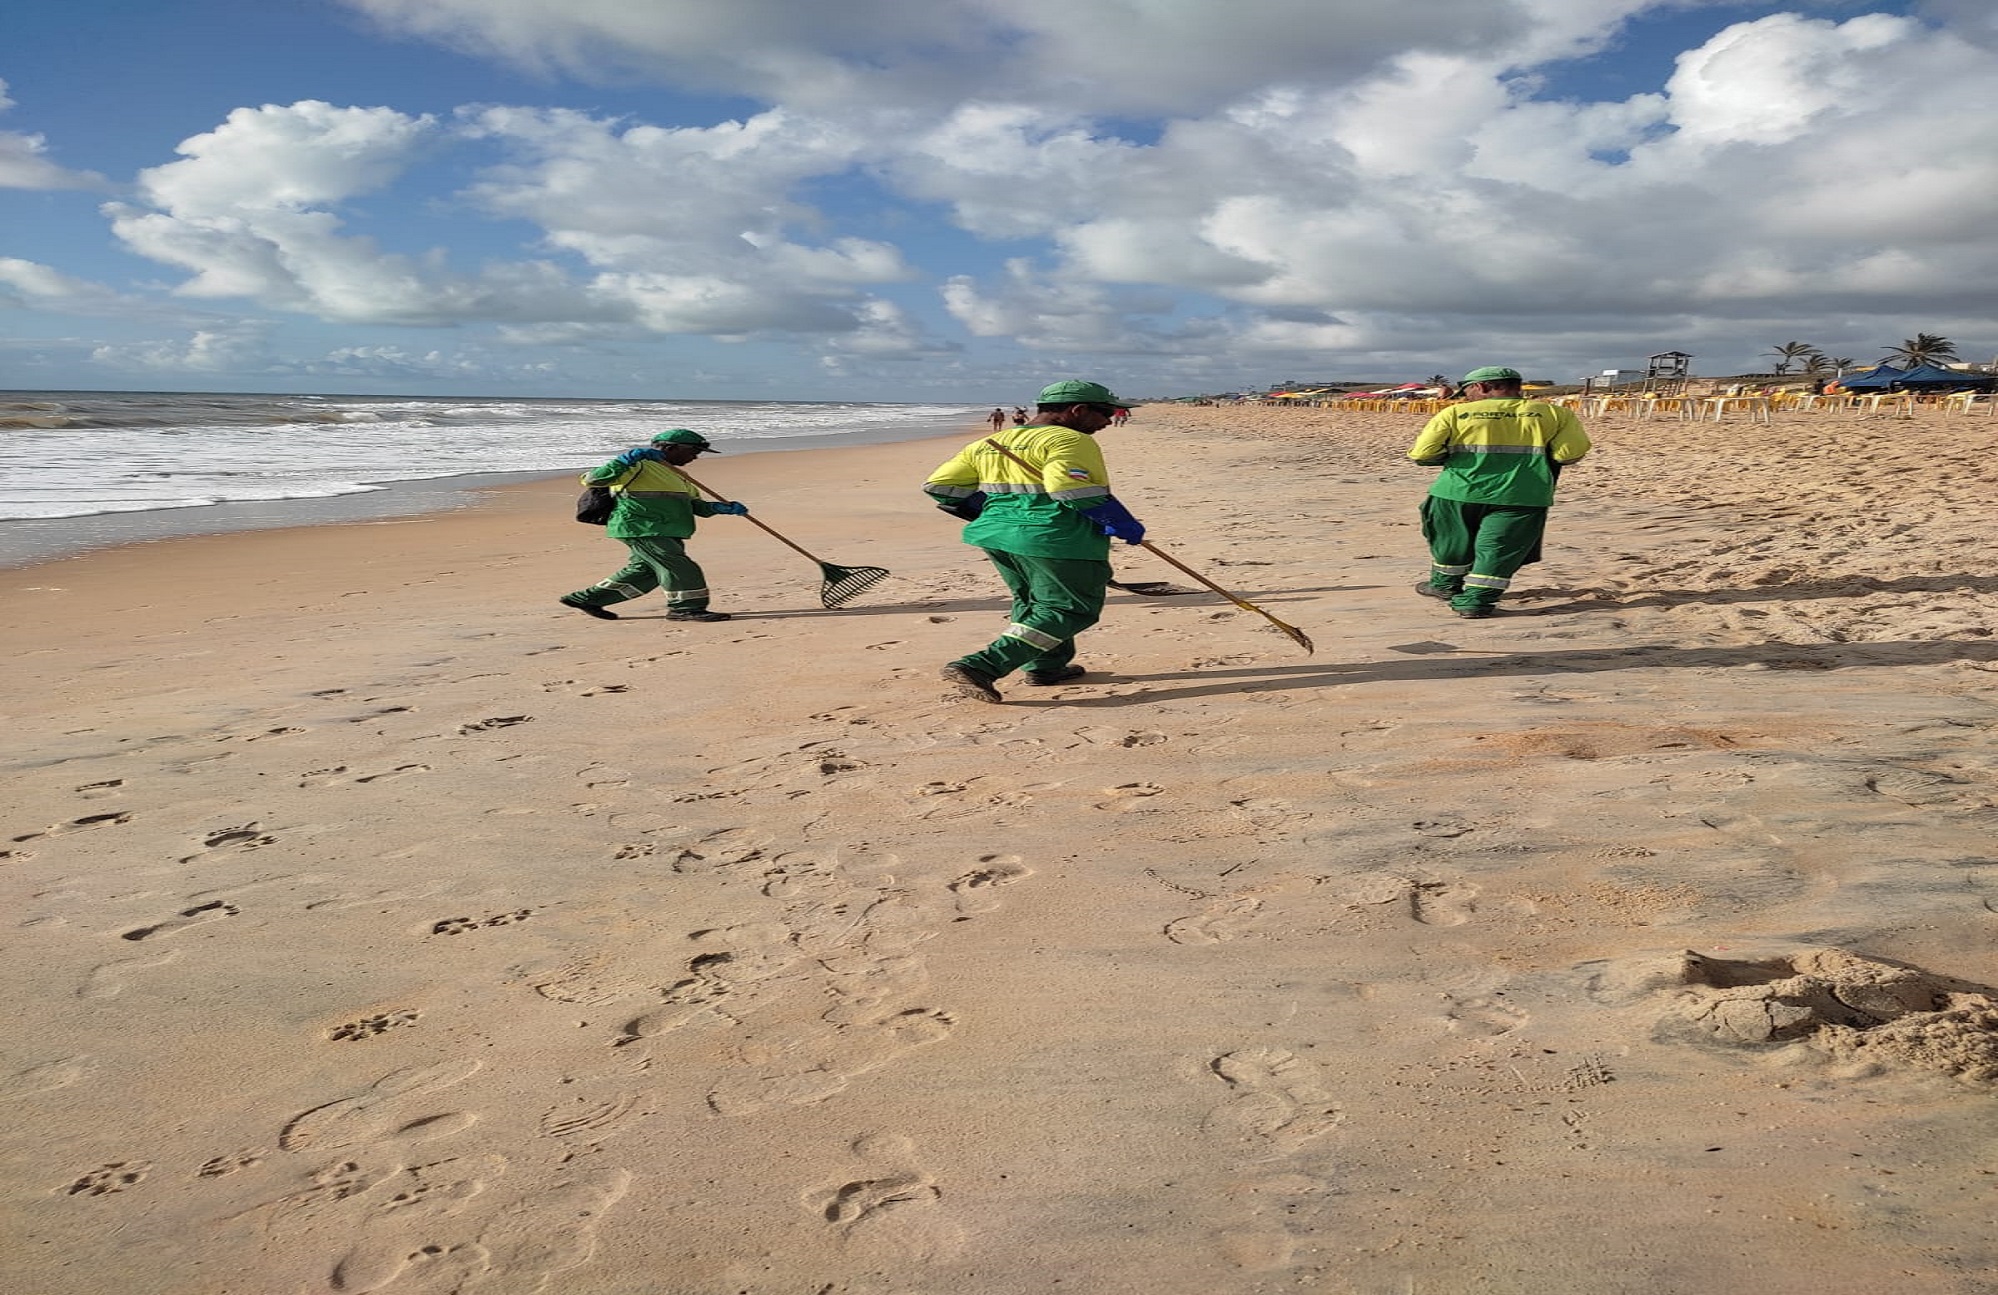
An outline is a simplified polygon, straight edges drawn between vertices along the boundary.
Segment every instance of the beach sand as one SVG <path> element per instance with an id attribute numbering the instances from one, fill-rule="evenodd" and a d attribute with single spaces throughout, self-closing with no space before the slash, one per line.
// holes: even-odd
<path id="1" fill-rule="evenodd" d="M 1004 624 L 997 578 L 916 491 L 958 440 L 703 460 L 700 475 L 825 560 L 895 572 L 851 609 L 821 612 L 813 566 L 738 519 L 707 522 L 693 544 L 732 623 L 667 624 L 661 603 L 600 623 L 552 601 L 613 571 L 622 549 L 568 519 L 573 483 L 514 485 L 457 514 L 158 542 L 9 571 L 4 978 L 16 1027 L 6 1042 L 2 1290 L 28 1295 L 374 1292 L 485 1295 L 1173 1295 L 1211 1292 L 1967 1295 L 1996 1289 L 1997 581 L 1981 557 L 1994 481 L 1991 419 L 1797 414 L 1768 426 L 1593 421 L 1599 452 L 1565 476 L 1544 563 L 1523 572 L 1500 618 L 1466 622 L 1409 590 L 1427 569 L 1414 512 L 1431 474 L 1401 460 L 1419 418 L 1311 410 L 1149 408 L 1103 438 L 1121 492 L 1161 547 L 1314 638 L 1315 656 L 1222 598 L 1117 595 L 1082 647 L 1089 677 L 988 705 L 949 697 L 936 669 Z M 1122 579 L 1187 579 L 1120 547 Z"/>

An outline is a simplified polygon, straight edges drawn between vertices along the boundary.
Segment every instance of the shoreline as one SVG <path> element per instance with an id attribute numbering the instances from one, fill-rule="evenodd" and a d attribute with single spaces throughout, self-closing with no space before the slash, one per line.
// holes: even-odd
<path id="1" fill-rule="evenodd" d="M 376 489 L 334 496 L 232 502 L 181 508 L 131 510 L 66 517 L 0 519 L 0 570 L 18 569 L 89 552 L 196 536 L 233 534 L 303 526 L 338 525 L 476 508 L 481 491 L 559 479 L 571 481 L 593 464 L 567 471 L 475 473 L 373 483 Z M 900 436 L 888 433 L 796 436 L 762 443 L 749 439 L 733 442 L 721 457 L 802 452 L 937 439 L 934 429 Z"/>

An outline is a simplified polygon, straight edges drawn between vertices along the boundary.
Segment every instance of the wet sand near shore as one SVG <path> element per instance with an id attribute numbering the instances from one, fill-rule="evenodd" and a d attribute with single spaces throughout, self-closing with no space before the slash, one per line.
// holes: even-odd
<path id="1" fill-rule="evenodd" d="M 951 698 L 935 671 L 1004 626 L 997 578 L 916 489 L 957 440 L 713 459 L 695 470 L 821 558 L 895 573 L 847 611 L 820 611 L 813 566 L 734 518 L 706 522 L 693 545 L 731 623 L 668 624 L 662 602 L 601 623 L 552 602 L 616 568 L 620 547 L 569 520 L 569 482 L 507 486 L 452 514 L 159 542 L 0 573 L 11 606 L 3 881 L 14 930 L 0 957 L 18 1026 L 0 1070 L 8 1231 L 0 1288 L 49 1295 L 338 1292 L 839 1295 L 1248 1292 L 1946 1293 L 1994 1290 L 1994 1085 L 1998 1085 L 1997 580 L 1977 560 L 1994 480 L 1989 419 L 1794 414 L 1767 426 L 1592 421 L 1599 451 L 1564 477 L 1544 563 L 1523 571 L 1499 618 L 1466 622 L 1409 590 L 1426 568 L 1414 510 L 1431 474 L 1400 459 L 1419 419 L 1324 410 L 1150 408 L 1103 438 L 1119 492 L 1166 550 L 1313 637 L 1314 656 L 1222 598 L 1113 595 L 1070 686 L 1006 685 L 1003 706 Z M 1120 548 L 1119 578 L 1186 580 Z"/>

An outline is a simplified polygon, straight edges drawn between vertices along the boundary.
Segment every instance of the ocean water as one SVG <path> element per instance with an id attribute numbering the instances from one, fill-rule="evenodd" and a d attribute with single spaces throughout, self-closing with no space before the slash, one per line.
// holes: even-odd
<path id="1" fill-rule="evenodd" d="M 555 473 L 594 466 L 659 431 L 684 426 L 701 431 L 724 453 L 915 439 L 963 430 L 990 407 L 928 404 L 440 398 L 89 392 L 0 392 L 0 519 L 61 519 L 275 501 L 324 499 L 383 491 L 398 483 L 477 475 Z"/>

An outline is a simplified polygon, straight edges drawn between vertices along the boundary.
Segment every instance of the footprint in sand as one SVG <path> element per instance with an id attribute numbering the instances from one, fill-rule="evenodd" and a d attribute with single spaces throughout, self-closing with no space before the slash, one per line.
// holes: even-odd
<path id="1" fill-rule="evenodd" d="M 172 935 L 192 927 L 239 915 L 241 910 L 234 905 L 220 900 L 216 900 L 183 909 L 172 919 L 124 932 L 121 937 L 129 942 Z"/>
<path id="2" fill-rule="evenodd" d="M 730 992 L 727 987 L 690 979 L 663 991 L 668 1005 L 641 1014 L 626 1021 L 611 1046 L 622 1047 L 666 1034 L 709 1014 L 714 1005 L 727 997 Z"/>
<path id="3" fill-rule="evenodd" d="M 415 708 L 411 706 L 397 705 L 381 708 L 364 715 L 346 717 L 345 722 L 352 724 L 367 723 L 389 715 L 408 713 L 414 712 Z"/>
<path id="4" fill-rule="evenodd" d="M 1251 930 L 1262 905 L 1260 900 L 1244 896 L 1217 896 L 1200 912 L 1176 919 L 1165 926 L 1163 932 L 1169 941 L 1182 945 L 1212 945 L 1241 938 Z"/>
<path id="5" fill-rule="evenodd" d="M 1032 876 L 1032 870 L 1024 866 L 1016 855 L 985 855 L 976 860 L 978 866 L 949 883 L 948 890 L 955 896 L 958 913 L 967 915 L 995 911 L 1002 902 L 993 891 Z"/>
<path id="6" fill-rule="evenodd" d="M 129 987 L 131 973 L 168 965 L 180 957 L 180 949 L 169 949 L 156 956 L 120 960 L 102 964 L 90 971 L 82 984 L 76 991 L 76 996 L 85 999 L 100 1000 L 116 997 Z"/>
<path id="7" fill-rule="evenodd" d="M 1203 1131 L 1260 1152 L 1259 1159 L 1274 1159 L 1295 1153 L 1307 1143 L 1334 1131 L 1345 1119 L 1315 1064 L 1286 1049 L 1258 1045 L 1224 1054 L 1211 1060 L 1205 1070 L 1226 1085 L 1229 1097 L 1204 1120 Z"/>
<path id="8" fill-rule="evenodd" d="M 259 824 L 255 821 L 238 826 L 216 829 L 206 834 L 201 843 L 203 851 L 240 850 L 255 850 L 275 843 L 278 838 L 260 830 Z M 179 858 L 179 862 L 184 865 L 200 862 L 201 854 Z"/>
<path id="9" fill-rule="evenodd" d="M 587 787 L 594 789 L 602 788 L 617 789 L 628 787 L 633 779 L 633 773 L 627 769 L 603 765 L 592 765 L 578 771 L 576 777 Z"/>
<path id="10" fill-rule="evenodd" d="M 543 1115 L 539 1123 L 539 1131 L 542 1136 L 564 1138 L 589 1135 L 592 1141 L 630 1113 L 637 1103 L 637 1094 L 622 1094 L 607 1100 L 579 1098 L 553 1108 Z"/>
<path id="11" fill-rule="evenodd" d="M 339 1238 L 347 1251 L 330 1265 L 326 1283 L 334 1292 L 375 1292 L 404 1276 L 421 1277 L 405 1288 L 437 1294 L 462 1291 L 491 1272 L 490 1253 L 469 1240 L 476 1224 L 459 1218 L 507 1169 L 503 1156 L 444 1158 L 419 1165 L 370 1168 L 351 1160 L 328 1165 L 312 1174 L 308 1186 L 235 1216 L 258 1216 L 266 1231 L 287 1236 L 288 1247 L 308 1245 L 321 1233 Z M 529 1291 L 541 1289 L 538 1283 L 517 1287 L 497 1282 L 480 1289 Z"/>
<path id="12" fill-rule="evenodd" d="M 95 1070 L 95 1063 L 88 1055 L 77 1055 L 43 1063 L 20 1070 L 0 1081 L 0 1102 L 22 1098 L 68 1086 L 86 1077 Z"/>
<path id="13" fill-rule="evenodd" d="M 1514 1008 L 1495 997 L 1484 996 L 1458 997 L 1446 994 L 1445 1018 L 1453 1032 L 1486 1037 L 1494 1037 L 1510 1033 L 1529 1021 L 1528 1014 Z"/>
<path id="14" fill-rule="evenodd" d="M 395 1009 L 336 1026 L 327 1032 L 327 1039 L 334 1041 L 360 1041 L 374 1038 L 393 1029 L 413 1026 L 421 1016 L 416 1009 Z"/>
<path id="15" fill-rule="evenodd" d="M 432 922 L 429 933 L 435 935 L 457 935 L 495 927 L 515 924 L 529 920 L 537 910 L 530 908 L 523 908 L 475 919 L 463 917 L 453 917 Z"/>
<path id="16" fill-rule="evenodd" d="M 770 1072 L 725 1082 L 709 1093 L 708 1104 L 720 1116 L 743 1116 L 781 1105 L 810 1105 L 842 1092 L 853 1078 L 878 1069 L 911 1050 L 941 1041 L 953 1031 L 956 1022 L 949 1012 L 914 1006 L 861 1023 L 837 1026 L 804 1039 L 783 1039 L 781 1050 L 799 1059 L 780 1072 Z M 744 1051 L 755 1050 L 753 1041 Z"/>
<path id="17" fill-rule="evenodd" d="M 1457 926 L 1468 922 L 1475 911 L 1478 889 L 1467 884 L 1438 881 L 1413 881 L 1409 893 L 1410 912 L 1416 921 L 1430 926 Z"/>
<path id="18" fill-rule="evenodd" d="M 212 1158 L 202 1164 L 196 1171 L 195 1176 L 201 1179 L 215 1179 L 254 1169 L 267 1159 L 269 1152 L 261 1147 L 243 1149 Z"/>
<path id="19" fill-rule="evenodd" d="M 460 1084 L 482 1068 L 478 1060 L 463 1060 L 421 1069 L 397 1070 L 386 1075 L 363 1092 L 306 1110 L 288 1122 L 279 1135 L 279 1147 L 285 1151 L 334 1150 L 366 1142 L 389 1140 L 415 1143 L 457 1132 L 475 1122 L 477 1117 L 464 1112 L 418 1115 L 428 1096 Z"/>
<path id="20" fill-rule="evenodd" d="M 646 991 L 646 983 L 625 971 L 619 960 L 603 955 L 585 955 L 546 969 L 536 969 L 530 972 L 528 982 L 538 995 L 548 1000 L 583 1005 L 599 1005 L 633 997 Z"/>
<path id="21" fill-rule="evenodd" d="M 844 1250 L 877 1261 L 934 1263 L 948 1259 L 962 1248 L 965 1232 L 942 1208 L 944 1194 L 933 1177 L 920 1167 L 912 1141 L 896 1135 L 869 1134 L 853 1142 L 851 1150 L 860 1164 L 857 1174 L 839 1176 L 800 1195 L 801 1207 L 833 1228 Z"/>
<path id="22" fill-rule="evenodd" d="M 105 826 L 121 825 L 130 821 L 133 817 L 130 812 L 106 812 L 82 817 L 38 831 L 13 836 L 11 840 L 17 843 L 66 834 L 76 831 Z"/>
<path id="23" fill-rule="evenodd" d="M 1165 793 L 1165 787 L 1149 782 L 1135 782 L 1104 789 L 1103 794 L 1112 798 L 1093 806 L 1099 810 L 1127 812 L 1136 809 L 1150 808 L 1143 802 Z"/>
<path id="24" fill-rule="evenodd" d="M 1299 1225 L 1305 1235 L 1313 1231 L 1311 1214 L 1314 1198 L 1326 1197 L 1328 1184 L 1318 1178 L 1298 1173 L 1279 1173 L 1236 1182 L 1227 1191 L 1227 1202 L 1238 1221 L 1215 1235 L 1216 1248 L 1231 1265 L 1249 1272 L 1272 1272 L 1293 1265 L 1300 1237 L 1286 1225 Z"/>
<path id="25" fill-rule="evenodd" d="M 149 1162 L 134 1161 L 108 1163 L 86 1173 L 57 1189 L 60 1194 L 70 1196 L 99 1197 L 122 1193 L 144 1181 L 153 1167 Z"/>
<path id="26" fill-rule="evenodd" d="M 352 781 L 358 785 L 365 785 L 387 781 L 391 781 L 431 771 L 431 766 L 417 763 L 396 766 L 386 771 L 356 777 Z"/>
<path id="27" fill-rule="evenodd" d="M 528 715 L 516 715 L 487 718 L 483 720 L 460 725 L 458 729 L 459 735 L 466 735 L 508 727 L 533 721 L 533 717 Z"/>

